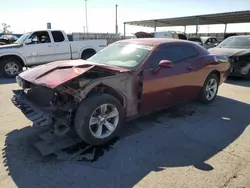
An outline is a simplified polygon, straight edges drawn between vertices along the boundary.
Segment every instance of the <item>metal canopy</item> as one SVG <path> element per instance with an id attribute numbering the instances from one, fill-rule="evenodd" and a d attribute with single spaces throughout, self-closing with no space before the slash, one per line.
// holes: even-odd
<path id="1" fill-rule="evenodd" d="M 250 22 L 250 10 L 246 10 L 248 11 L 241 11 L 222 13 L 214 14 L 200 15 L 184 17 L 169 18 L 148 20 L 136 21 L 124 22 L 124 24 L 139 26 L 152 27 L 154 28 L 159 27 L 181 26 L 196 25 L 205 25 L 220 24 L 241 23 L 246 23 Z"/>

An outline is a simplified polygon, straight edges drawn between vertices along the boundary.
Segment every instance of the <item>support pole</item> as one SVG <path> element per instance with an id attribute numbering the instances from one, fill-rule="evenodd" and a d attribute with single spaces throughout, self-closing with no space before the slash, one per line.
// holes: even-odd
<path id="1" fill-rule="evenodd" d="M 126 36 L 126 23 L 124 21 L 124 40 Z"/>
<path id="2" fill-rule="evenodd" d="M 115 33 L 118 34 L 118 30 L 117 19 L 117 9 L 118 5 L 116 5 L 115 12 Z"/>
<path id="3" fill-rule="evenodd" d="M 156 21 L 154 21 L 154 31 L 156 31 Z"/>
<path id="4" fill-rule="evenodd" d="M 227 24 L 225 24 L 224 35 L 226 34 L 227 26 Z"/>
<path id="5" fill-rule="evenodd" d="M 86 33 L 88 33 L 88 24 L 87 11 L 87 0 L 85 0 L 85 20 L 86 24 L 85 22 L 86 26 Z"/>
<path id="6" fill-rule="evenodd" d="M 199 27 L 198 29 L 199 23 L 199 17 L 196 17 L 196 36 L 198 33 Z"/>
<path id="7" fill-rule="evenodd" d="M 186 26 L 184 26 L 184 32 L 186 35 Z"/>

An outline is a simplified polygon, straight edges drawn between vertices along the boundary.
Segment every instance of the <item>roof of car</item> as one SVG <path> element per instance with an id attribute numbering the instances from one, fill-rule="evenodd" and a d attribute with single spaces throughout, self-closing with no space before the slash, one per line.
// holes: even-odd
<path id="1" fill-rule="evenodd" d="M 232 37 L 250 37 L 250 35 L 236 35 L 234 36 L 229 36 Z"/>
<path id="2" fill-rule="evenodd" d="M 190 41 L 178 39 L 166 38 L 139 38 L 135 39 L 127 39 L 119 41 L 117 42 L 122 43 L 130 43 L 139 44 L 150 45 L 157 46 L 164 43 L 191 43 Z"/>

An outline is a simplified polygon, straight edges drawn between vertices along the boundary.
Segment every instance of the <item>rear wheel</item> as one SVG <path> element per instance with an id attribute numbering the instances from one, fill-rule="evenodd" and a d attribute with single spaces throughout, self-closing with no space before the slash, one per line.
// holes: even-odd
<path id="1" fill-rule="evenodd" d="M 124 119 L 123 111 L 122 106 L 118 100 L 114 97 L 110 95 L 101 93 L 100 94 L 94 95 L 90 97 L 85 99 L 79 107 L 77 111 L 75 116 L 74 123 L 75 129 L 80 138 L 86 142 L 92 145 L 102 145 L 108 142 L 116 136 L 119 132 L 122 126 Z"/>
<path id="2" fill-rule="evenodd" d="M 20 61 L 20 60 L 13 58 L 5 58 L 7 59 L 3 59 L 0 63 L 1 69 L 1 71 L 4 77 L 9 78 L 13 78 L 17 76 L 20 71 L 21 71 L 23 67 L 21 62 Z"/>
<path id="3" fill-rule="evenodd" d="M 216 97 L 218 91 L 219 83 L 219 79 L 217 75 L 213 73 L 209 75 L 206 80 L 203 86 L 200 98 L 202 103 L 208 104 L 212 102 L 213 102 L 213 101 Z"/>

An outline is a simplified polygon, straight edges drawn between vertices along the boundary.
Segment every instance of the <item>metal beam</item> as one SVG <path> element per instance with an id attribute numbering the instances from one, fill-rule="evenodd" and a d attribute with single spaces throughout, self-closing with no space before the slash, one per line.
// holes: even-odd
<path id="1" fill-rule="evenodd" d="M 154 21 L 154 31 L 156 31 L 156 25 L 157 27 L 156 21 Z"/>
<path id="2" fill-rule="evenodd" d="M 214 22 L 217 22 L 219 24 L 225 24 L 225 22 L 220 21 L 222 20 L 213 19 L 209 18 L 199 17 L 199 19 L 208 20 L 209 21 L 210 20 Z M 211 25 L 210 23 L 209 25 Z M 213 25 L 213 24 L 212 23 L 212 25 Z"/>
<path id="3" fill-rule="evenodd" d="M 166 24 L 170 24 L 170 22 L 163 21 L 157 20 L 154 21 L 156 22 Z"/>

